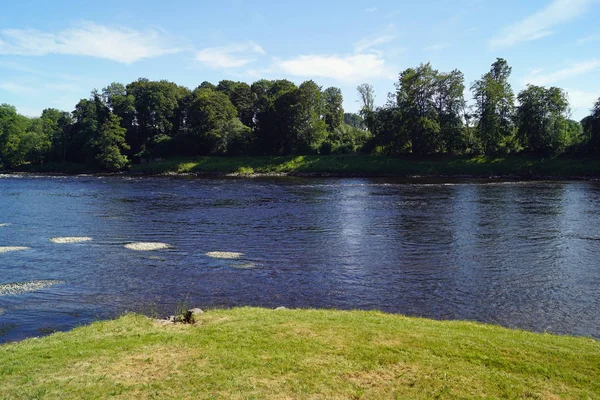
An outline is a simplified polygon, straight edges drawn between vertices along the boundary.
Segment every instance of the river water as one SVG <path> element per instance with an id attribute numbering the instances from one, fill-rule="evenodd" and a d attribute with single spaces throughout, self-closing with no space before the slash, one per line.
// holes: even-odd
<path id="1" fill-rule="evenodd" d="M 208 179 L 105 177 L 45 177 L 0 175 L 0 246 L 28 247 L 20 251 L 0 252 L 0 343 L 46 334 L 133 311 L 164 316 L 171 314 L 183 303 L 204 308 L 243 306 L 372 309 L 430 318 L 480 321 L 530 330 L 600 337 L 600 184 L 596 182 L 501 182 L 326 178 Z M 135 251 L 124 247 L 130 242 L 162 242 L 173 247 L 156 251 Z M 94 240 L 75 244 L 56 244 L 51 237 L 87 236 Z M 243 252 L 241 259 L 216 259 L 205 254 L 212 251 Z"/>

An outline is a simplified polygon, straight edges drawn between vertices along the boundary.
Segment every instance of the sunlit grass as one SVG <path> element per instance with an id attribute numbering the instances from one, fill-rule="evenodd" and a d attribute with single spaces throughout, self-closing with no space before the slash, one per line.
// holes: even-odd
<path id="1" fill-rule="evenodd" d="M 141 251 L 152 251 L 168 249 L 172 248 L 172 246 L 168 244 L 164 243 L 156 242 L 137 242 L 133 243 L 127 243 L 124 247 L 130 250 Z"/>
<path id="2" fill-rule="evenodd" d="M 132 166 L 132 172 L 152 174 L 170 173 L 227 174 L 240 175 L 263 174 L 328 174 L 351 175 L 355 174 L 409 176 L 470 176 L 479 177 L 502 176 L 535 177 L 543 176 L 558 177 L 600 177 L 600 160 L 588 159 L 571 159 L 567 157 L 533 157 L 524 155 L 500 157 L 472 156 L 441 156 L 419 157 L 407 155 L 398 157 L 392 157 L 365 155 L 342 155 L 320 156 L 308 155 L 304 156 L 227 157 L 202 157 L 190 159 L 176 158 Z"/>
<path id="3" fill-rule="evenodd" d="M 600 343 L 591 339 L 538 334 L 467 322 L 436 321 L 385 314 L 380 312 L 311 310 L 274 310 L 243 308 L 228 310 L 211 310 L 197 317 L 195 325 L 162 325 L 140 315 L 127 315 L 115 321 L 100 322 L 68 332 L 0 347 L 0 398 L 13 399 L 44 398 L 76 399 L 117 397 L 121 398 L 226 399 L 359 399 L 508 398 L 512 399 L 597 398 L 600 394 Z"/>

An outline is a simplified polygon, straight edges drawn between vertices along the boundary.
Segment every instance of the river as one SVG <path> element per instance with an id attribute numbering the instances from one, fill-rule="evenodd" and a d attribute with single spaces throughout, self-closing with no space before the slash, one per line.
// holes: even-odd
<path id="1" fill-rule="evenodd" d="M 27 247 L 18 251 L 0 252 L 0 343 L 68 329 L 131 311 L 167 317 L 183 304 L 204 308 L 243 306 L 369 309 L 439 319 L 473 320 L 525 329 L 600 338 L 600 186 L 599 182 L 559 181 L 518 182 L 324 178 L 221 179 L 105 177 L 91 176 L 59 177 L 0 175 L 0 246 Z M 171 247 L 155 251 L 134 251 L 124 246 L 133 242 L 161 242 Z M 51 242 L 52 237 L 90 237 L 88 242 L 63 244 Z M 214 251 L 243 253 L 239 259 L 221 259 L 205 255 Z"/>

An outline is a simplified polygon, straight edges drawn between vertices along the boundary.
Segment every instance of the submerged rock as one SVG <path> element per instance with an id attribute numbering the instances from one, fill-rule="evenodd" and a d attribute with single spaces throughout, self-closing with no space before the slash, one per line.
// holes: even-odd
<path id="1" fill-rule="evenodd" d="M 30 249 L 29 247 L 19 246 L 0 246 L 0 254 L 3 253 L 18 251 L 22 251 Z"/>
<path id="2" fill-rule="evenodd" d="M 80 243 L 85 242 L 92 241 L 93 239 L 89 237 L 56 237 L 50 239 L 51 242 L 59 244 Z"/>
<path id="3" fill-rule="evenodd" d="M 140 251 L 151 251 L 169 249 L 173 247 L 169 244 L 157 242 L 136 242 L 134 243 L 130 243 L 125 245 L 124 247 L 131 250 Z"/>
<path id="4" fill-rule="evenodd" d="M 276 310 L 287 310 L 287 307 L 281 306 L 276 308 L 274 309 Z"/>
<path id="5" fill-rule="evenodd" d="M 207 252 L 205 255 L 212 258 L 229 259 L 237 259 L 241 258 L 244 254 L 240 252 L 230 252 L 215 251 L 211 252 Z"/>

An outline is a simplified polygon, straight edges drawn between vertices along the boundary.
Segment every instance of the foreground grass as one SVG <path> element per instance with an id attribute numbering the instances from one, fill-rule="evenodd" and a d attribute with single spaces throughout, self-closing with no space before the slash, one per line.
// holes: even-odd
<path id="1" fill-rule="evenodd" d="M 591 339 L 538 334 L 467 322 L 444 322 L 402 317 L 378 312 L 307 310 L 273 310 L 242 308 L 229 310 L 215 310 L 203 314 L 195 325 L 162 326 L 142 316 L 128 315 L 114 321 L 100 322 L 68 332 L 0 347 L 0 398 L 10 399 L 33 398 L 55 398 L 66 399 L 119 397 L 124 398 L 335 398 L 598 398 L 600 394 L 600 343 Z"/>
<path id="2" fill-rule="evenodd" d="M 435 157 L 427 158 L 403 157 L 399 158 L 361 155 L 343 155 L 341 156 L 304 156 L 270 157 L 205 157 L 190 159 L 175 158 L 133 166 L 130 172 L 148 174 L 177 173 L 223 173 L 244 175 L 281 173 L 290 174 L 386 175 L 405 176 L 458 176 L 463 175 L 479 177 L 502 176 L 535 177 L 600 177 L 600 160 L 588 159 L 553 158 L 536 158 L 523 156 L 501 157 Z"/>

